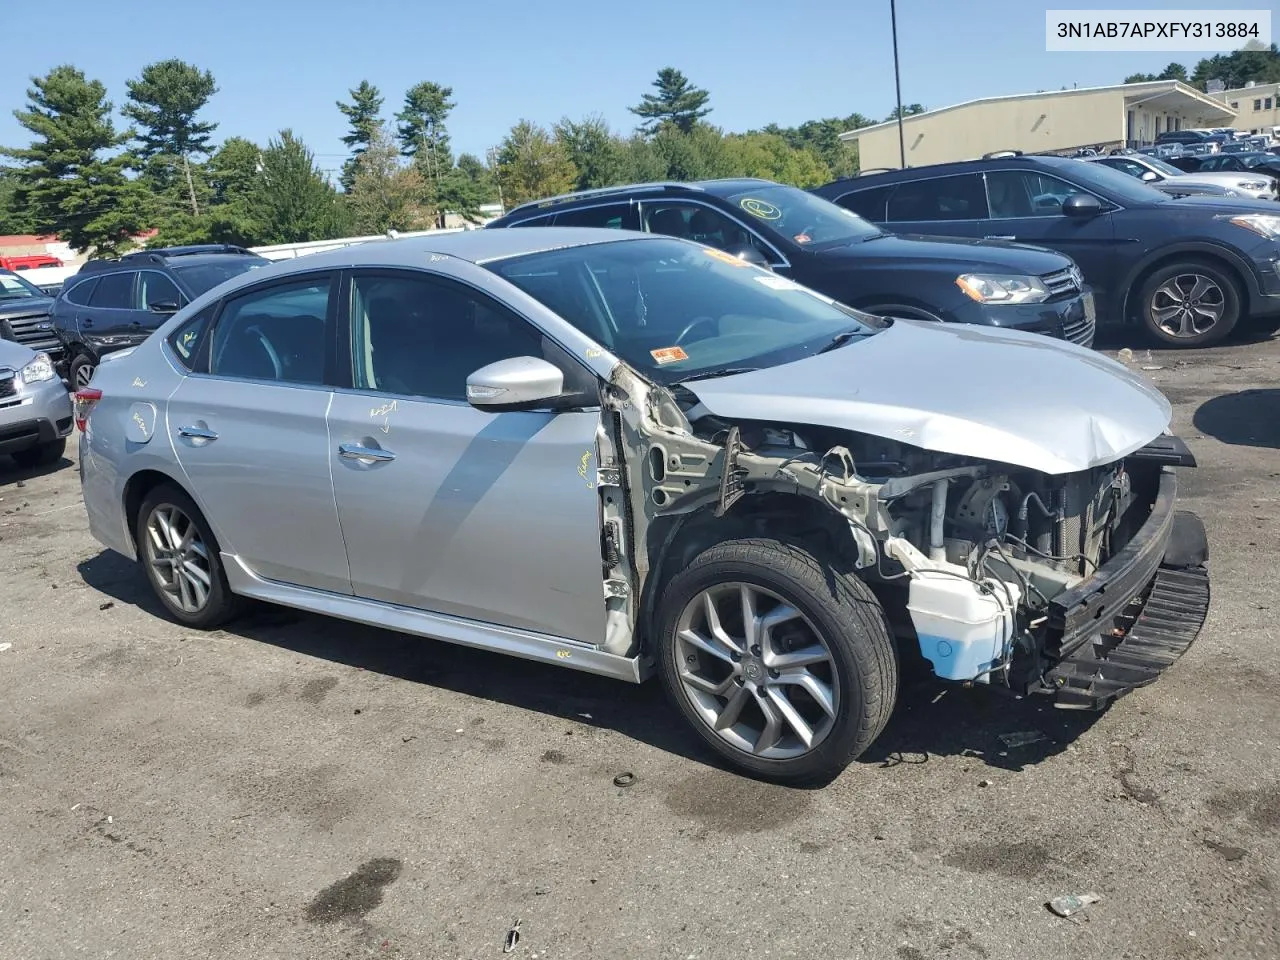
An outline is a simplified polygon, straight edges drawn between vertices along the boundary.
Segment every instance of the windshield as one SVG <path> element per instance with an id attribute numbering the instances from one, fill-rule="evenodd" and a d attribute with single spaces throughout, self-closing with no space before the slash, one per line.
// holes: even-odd
<path id="1" fill-rule="evenodd" d="M 38 298 L 45 298 L 45 294 L 32 284 L 13 273 L 8 271 L 0 271 L 0 299 L 5 301 Z"/>
<path id="2" fill-rule="evenodd" d="M 664 384 L 721 373 L 772 366 L 808 357 L 838 342 L 873 335 L 885 322 L 842 306 L 802 286 L 715 249 L 673 238 L 596 243 L 489 263 L 485 266 L 546 306 L 583 333 L 656 382 Z"/>
<path id="3" fill-rule="evenodd" d="M 1122 203 L 1143 204 L 1169 202 L 1170 196 L 1127 174 L 1100 163 L 1085 161 L 1063 161 L 1076 164 L 1068 170 L 1062 165 L 1054 164 L 1050 169 L 1059 170 L 1082 186 L 1096 190 Z"/>
<path id="4" fill-rule="evenodd" d="M 175 266 L 174 271 L 184 282 L 193 298 L 201 295 L 223 282 L 250 270 L 268 265 L 271 261 L 264 258 L 227 256 L 200 263 Z"/>
<path id="5" fill-rule="evenodd" d="M 1145 165 L 1158 172 L 1166 176 L 1182 176 L 1186 172 L 1156 157 L 1146 158 Z"/>
<path id="6" fill-rule="evenodd" d="M 746 191 L 724 195 L 723 199 L 751 217 L 754 222 L 786 241 L 812 248 L 821 248 L 847 244 L 880 236 L 883 232 L 853 212 L 798 188 L 768 183 L 763 183 Z"/>

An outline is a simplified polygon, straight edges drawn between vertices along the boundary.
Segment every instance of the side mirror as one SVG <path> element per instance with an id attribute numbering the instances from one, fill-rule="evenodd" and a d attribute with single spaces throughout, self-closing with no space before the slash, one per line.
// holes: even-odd
<path id="1" fill-rule="evenodd" d="M 1091 194 L 1074 194 L 1063 201 L 1061 208 L 1063 215 L 1070 217 L 1084 219 L 1095 217 L 1101 213 L 1103 209 L 1099 200 Z"/>
<path id="2" fill-rule="evenodd" d="M 1148 170 L 1142 173 L 1140 179 L 1144 182 L 1150 183 L 1158 180 L 1159 176 L 1154 171 Z"/>
<path id="3" fill-rule="evenodd" d="M 468 402 L 478 409 L 495 412 L 530 409 L 544 406 L 562 395 L 564 388 L 564 376 L 561 370 L 544 359 L 525 356 L 498 361 L 473 372 L 466 380 L 466 391 Z"/>
<path id="4" fill-rule="evenodd" d="M 148 311 L 158 314 L 172 314 L 177 312 L 179 308 L 179 304 L 175 301 L 171 300 L 157 300 L 148 303 Z"/>
<path id="5" fill-rule="evenodd" d="M 751 264 L 768 270 L 772 270 L 772 266 L 769 262 L 759 250 L 753 246 L 749 245 L 729 252 L 739 259 Z"/>

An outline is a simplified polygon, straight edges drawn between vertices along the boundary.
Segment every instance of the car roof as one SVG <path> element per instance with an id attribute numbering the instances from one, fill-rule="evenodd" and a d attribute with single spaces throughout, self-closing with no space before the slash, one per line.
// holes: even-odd
<path id="1" fill-rule="evenodd" d="M 1087 158 L 1064 157 L 1049 155 L 1020 155 L 1014 156 L 985 158 L 919 166 L 841 178 L 813 191 L 821 195 L 840 189 L 862 189 L 884 183 L 894 183 L 922 176 L 934 176 L 975 171 L 980 172 L 987 169 L 1042 165 L 1049 168 L 1078 169 L 1074 165 Z"/>
<path id="2" fill-rule="evenodd" d="M 525 203 L 514 207 L 495 222 L 497 226 L 505 226 L 510 219 L 523 220 L 533 213 L 589 201 L 628 196 L 634 194 L 710 194 L 714 196 L 721 196 L 763 185 L 778 186 L 774 181 L 757 178 L 728 178 L 696 181 L 654 181 L 611 186 L 571 192 Z"/>
<path id="3" fill-rule="evenodd" d="M 638 232 L 586 227 L 550 227 L 537 229 L 497 230 L 472 230 L 395 239 L 368 241 L 280 262 L 266 269 L 276 273 L 289 273 L 292 265 L 296 269 L 386 266 L 420 267 L 429 263 L 432 256 L 451 257 L 477 264 L 481 264 L 553 250 L 628 240 L 653 240 L 662 238 Z M 265 275 L 260 271 L 254 271 L 256 277 Z"/>

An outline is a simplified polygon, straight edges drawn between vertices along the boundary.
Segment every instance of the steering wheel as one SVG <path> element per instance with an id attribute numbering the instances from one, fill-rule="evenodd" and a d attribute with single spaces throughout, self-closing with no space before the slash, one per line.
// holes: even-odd
<path id="1" fill-rule="evenodd" d="M 718 331 L 717 322 L 713 317 L 707 316 L 700 316 L 695 318 L 686 325 L 674 341 L 675 345 L 683 345 L 689 337 L 692 331 L 703 325 L 710 325 L 714 328 L 713 333 Z"/>
<path id="2" fill-rule="evenodd" d="M 283 364 L 276 350 L 258 326 L 254 325 L 246 329 L 246 333 L 254 335 L 266 353 L 273 368 L 274 379 L 279 380 L 283 378 Z"/>

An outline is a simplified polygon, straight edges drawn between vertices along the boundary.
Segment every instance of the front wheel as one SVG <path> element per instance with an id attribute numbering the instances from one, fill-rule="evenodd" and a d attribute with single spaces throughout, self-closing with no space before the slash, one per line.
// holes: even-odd
<path id="1" fill-rule="evenodd" d="M 1139 295 L 1141 318 L 1148 332 L 1161 343 L 1176 347 L 1205 347 L 1218 342 L 1228 335 L 1240 319 L 1242 298 L 1235 280 L 1219 267 L 1204 262 L 1190 261 L 1165 266 L 1152 273 L 1144 283 Z"/>
<path id="2" fill-rule="evenodd" d="M 216 542 L 205 520 L 192 500 L 178 488 L 163 483 L 146 496 L 138 512 L 136 529 L 139 559 L 158 598 L 172 617 L 185 625 L 199 629 L 214 629 L 229 620 L 238 610 L 238 600 L 229 589 Z"/>
<path id="3" fill-rule="evenodd" d="M 732 764 L 753 775 L 792 784 L 830 781 L 875 740 L 887 721 L 896 699 L 898 664 L 887 620 L 878 601 L 857 577 L 837 571 L 803 548 L 768 539 L 743 539 L 713 545 L 672 578 L 659 609 L 658 658 L 663 683 L 673 702 L 704 741 Z"/>
<path id="4" fill-rule="evenodd" d="M 84 353 L 77 353 L 71 361 L 68 367 L 68 380 L 73 391 L 81 390 L 89 385 L 96 367 L 92 359 Z"/>

